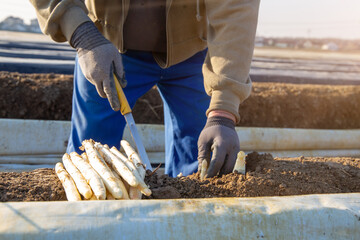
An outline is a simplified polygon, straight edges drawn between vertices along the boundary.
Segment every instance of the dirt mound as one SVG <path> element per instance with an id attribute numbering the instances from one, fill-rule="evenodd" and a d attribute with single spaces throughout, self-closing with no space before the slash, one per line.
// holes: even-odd
<path id="1" fill-rule="evenodd" d="M 246 159 L 247 163 L 247 172 L 245 176 L 233 173 L 219 177 L 200 180 L 198 173 L 185 177 L 175 178 L 171 178 L 165 175 L 158 176 L 154 174 L 146 180 L 151 187 L 153 194 L 150 198 L 189 198 L 235 197 L 280 196 L 325 193 L 335 193 L 360 192 L 360 159 L 346 158 L 313 158 L 273 159 L 270 154 L 259 155 L 255 152 L 248 155 Z"/>
<path id="2" fill-rule="evenodd" d="M 309 128 L 330 129 L 345 129 L 360 128 L 360 86 L 303 85 L 278 83 L 254 83 L 252 94 L 240 107 L 239 111 L 242 117 L 239 126 L 268 127 Z M 49 120 L 70 120 L 71 116 L 72 87 L 72 75 L 50 74 L 24 74 L 5 72 L 0 72 L 0 93 L 2 97 L 0 104 L 0 118 L 40 119 Z M 133 110 L 135 120 L 139 123 L 163 124 L 163 106 L 158 91 L 154 88 L 138 100 Z"/>
<path id="3" fill-rule="evenodd" d="M 0 202 L 15 201 L 49 201 L 66 200 L 66 196 L 61 183 L 55 173 L 54 169 L 39 169 L 29 172 L 23 172 L 19 173 L 11 172 L 4 172 L 0 173 Z"/>
<path id="4" fill-rule="evenodd" d="M 201 180 L 197 174 L 185 177 L 172 178 L 166 175 L 153 174 L 145 179 L 154 193 L 151 198 L 189 198 L 278 196 L 321 193 L 333 193 L 360 192 L 360 159 L 350 158 L 282 158 L 274 159 L 269 155 L 260 155 L 255 152 L 247 156 L 247 172 L 245 176 L 233 174 Z M 252 95 L 242 104 L 239 110 L 242 118 L 238 126 L 343 129 L 360 128 L 360 86 L 301 85 L 278 83 L 254 83 Z M 0 93 L 2 97 L 0 104 L 0 118 L 12 118 L 58 120 L 70 120 L 71 112 L 72 82 L 72 75 L 48 74 L 24 74 L 4 72 L 0 72 Z M 53 169 L 39 169 L 31 172 L 15 173 L 0 173 L 0 201 L 46 201 L 67 200 L 60 182 L 56 176 Z M 155 87 L 137 101 L 134 111 L 135 120 L 139 123 L 163 124 L 163 113 L 162 102 Z"/>
<path id="5" fill-rule="evenodd" d="M 309 194 L 330 193 L 341 193 L 360 192 L 360 159 L 350 158 L 279 158 L 274 159 L 270 154 L 265 154 L 251 153 L 246 157 L 247 165 L 247 171 L 246 175 L 241 175 L 233 173 L 226 175 L 200 180 L 198 173 L 185 177 L 172 178 L 166 175 L 158 175 L 156 172 L 150 176 L 147 176 L 145 180 L 150 187 L 153 193 L 150 199 L 193 198 L 238 197 L 277 196 Z M 0 201 L 48 201 L 67 200 L 64 191 L 53 169 L 39 169 L 31 172 L 15 173 L 0 173 Z"/>
<path id="6" fill-rule="evenodd" d="M 5 72 L 0 72 L 0 93 L 2 97 L 0 103 L 0 118 L 40 119 L 48 119 L 61 120 L 70 119 L 71 114 L 72 84 L 73 75 L 47 74 L 25 74 Z"/>

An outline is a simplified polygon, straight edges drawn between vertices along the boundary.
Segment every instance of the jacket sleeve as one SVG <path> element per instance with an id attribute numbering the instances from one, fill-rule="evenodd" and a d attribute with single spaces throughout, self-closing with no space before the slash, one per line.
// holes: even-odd
<path id="1" fill-rule="evenodd" d="M 204 82 L 205 90 L 211 97 L 210 105 L 207 111 L 207 115 L 212 110 L 225 110 L 235 115 L 238 122 L 241 119 L 238 111 L 240 104 L 250 95 L 251 89 L 251 81 L 249 77 L 250 66 L 253 53 L 258 14 L 259 4 L 259 0 L 205 0 L 206 13 L 208 18 L 208 32 L 207 36 L 208 52 L 203 68 Z"/>
<path id="2" fill-rule="evenodd" d="M 29 0 L 35 8 L 39 24 L 41 29 L 43 33 L 50 36 L 54 40 L 58 42 L 70 41 L 72 35 L 76 28 L 83 23 L 87 21 L 91 21 L 87 14 L 87 9 L 85 5 L 83 0 Z"/>

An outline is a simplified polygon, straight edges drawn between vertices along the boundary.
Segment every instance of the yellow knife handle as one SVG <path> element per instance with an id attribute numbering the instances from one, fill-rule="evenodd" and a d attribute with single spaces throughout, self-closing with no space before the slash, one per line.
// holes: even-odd
<path id="1" fill-rule="evenodd" d="M 113 74 L 116 88 L 120 104 L 120 111 L 122 115 L 124 115 L 128 113 L 131 113 L 132 111 L 128 102 L 121 86 L 115 74 Z"/>

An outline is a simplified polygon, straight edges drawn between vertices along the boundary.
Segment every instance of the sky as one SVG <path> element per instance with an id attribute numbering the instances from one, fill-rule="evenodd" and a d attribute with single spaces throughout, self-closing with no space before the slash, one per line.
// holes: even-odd
<path id="1" fill-rule="evenodd" d="M 261 0 L 257 35 L 271 37 L 299 37 L 322 38 L 329 37 L 349 39 L 360 39 L 360 0 Z M 31 19 L 37 17 L 32 6 L 28 0 L 0 0 L 0 22 L 10 15 L 20 17 L 24 19 L 27 24 Z"/>
<path id="2" fill-rule="evenodd" d="M 300 37 L 311 37 L 320 38 L 327 37 L 360 39 L 360 0 L 262 0 L 260 6 L 258 29 L 258 35 L 265 36 L 277 36 Z"/>

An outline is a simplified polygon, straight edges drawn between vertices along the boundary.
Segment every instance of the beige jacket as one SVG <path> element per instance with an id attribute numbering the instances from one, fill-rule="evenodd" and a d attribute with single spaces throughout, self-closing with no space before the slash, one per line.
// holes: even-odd
<path id="1" fill-rule="evenodd" d="M 185 60 L 201 50 L 208 48 L 208 53 L 203 67 L 204 83 L 206 93 L 212 97 L 207 113 L 212 110 L 225 110 L 235 115 L 238 122 L 240 118 L 238 111 L 239 106 L 251 93 L 251 81 L 249 77 L 249 72 L 253 51 L 259 4 L 259 0 L 166 0 L 167 22 L 167 56 L 153 54 L 157 62 L 163 69 Z M 70 40 L 73 33 L 79 25 L 91 19 L 106 38 L 110 40 L 121 52 L 125 51 L 123 41 L 123 26 L 129 7 L 129 0 L 84 0 L 30 0 L 36 9 L 39 22 L 42 31 L 56 41 L 61 42 Z"/>

